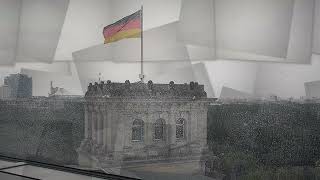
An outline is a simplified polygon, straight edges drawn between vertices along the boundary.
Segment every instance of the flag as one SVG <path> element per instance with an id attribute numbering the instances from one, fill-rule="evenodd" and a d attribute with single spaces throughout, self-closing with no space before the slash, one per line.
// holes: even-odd
<path id="1" fill-rule="evenodd" d="M 141 22 L 142 10 L 140 10 L 112 24 L 107 26 L 103 29 L 103 34 L 105 39 L 104 44 L 115 42 L 126 38 L 139 38 L 141 35 L 141 30 L 142 30 L 141 26 Z"/>

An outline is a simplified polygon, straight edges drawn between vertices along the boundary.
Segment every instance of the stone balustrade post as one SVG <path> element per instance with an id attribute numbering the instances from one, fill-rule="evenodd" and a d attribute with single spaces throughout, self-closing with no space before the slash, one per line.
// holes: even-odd
<path id="1" fill-rule="evenodd" d="M 84 110 L 84 123 L 85 139 L 87 140 L 91 140 L 92 136 L 91 135 L 92 131 L 91 133 L 92 130 L 91 129 L 92 125 L 90 119 L 91 121 L 90 113 L 91 115 L 91 110 L 89 106 L 85 105 Z"/>

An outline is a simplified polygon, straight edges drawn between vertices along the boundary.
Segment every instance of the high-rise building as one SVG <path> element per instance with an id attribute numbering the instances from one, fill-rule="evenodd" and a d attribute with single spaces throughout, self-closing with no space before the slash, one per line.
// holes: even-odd
<path id="1" fill-rule="evenodd" d="M 25 98 L 32 97 L 32 78 L 27 76 L 28 75 L 20 74 L 11 74 L 11 75 L 6 77 L 4 80 L 4 84 L 7 86 L 8 86 L 10 96 L 9 94 L 10 99 L 11 98 Z"/>
<path id="2" fill-rule="evenodd" d="M 10 96 L 10 94 L 9 89 L 7 85 L 2 85 L 4 86 L 0 86 L 0 99 L 3 99 L 11 97 Z"/>
<path id="3" fill-rule="evenodd" d="M 305 89 L 307 98 L 311 98 L 309 99 L 316 98 L 320 98 L 320 81 L 315 81 L 311 82 L 306 82 L 305 85 Z"/>

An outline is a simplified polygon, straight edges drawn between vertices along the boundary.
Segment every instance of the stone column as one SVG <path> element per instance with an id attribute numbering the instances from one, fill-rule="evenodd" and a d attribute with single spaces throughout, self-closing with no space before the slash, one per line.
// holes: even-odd
<path id="1" fill-rule="evenodd" d="M 173 109 L 170 114 L 169 129 L 170 135 L 169 140 L 170 144 L 176 144 L 176 114 Z"/>
<path id="2" fill-rule="evenodd" d="M 188 125 L 189 132 L 188 137 L 188 142 L 193 142 L 197 140 L 199 135 L 198 133 L 202 133 L 203 132 L 199 132 L 197 133 L 198 130 L 199 120 L 201 117 L 199 115 L 198 111 L 193 109 L 190 112 L 190 117 L 189 117 L 190 119 Z"/>
<path id="3" fill-rule="evenodd" d="M 97 110 L 97 144 L 99 145 L 103 145 L 103 111 L 100 110 L 102 109 L 98 107 Z"/>
<path id="4" fill-rule="evenodd" d="M 105 106 L 103 106 L 102 108 L 101 106 L 102 119 L 103 123 L 102 134 L 102 142 L 103 142 L 102 144 L 105 149 L 106 149 L 107 145 L 107 111 Z"/>
<path id="5" fill-rule="evenodd" d="M 92 133 L 91 130 L 92 125 L 90 119 L 91 121 L 91 117 L 89 116 L 91 112 L 90 113 L 90 108 L 86 105 L 85 104 L 84 111 L 84 124 L 85 138 L 86 140 L 90 140 L 92 138 L 91 133 Z"/>
<path id="6" fill-rule="evenodd" d="M 168 112 L 165 126 L 165 137 L 166 145 L 170 145 L 171 129 L 171 125 L 172 127 L 171 122 L 171 114 L 172 113 Z"/>
<path id="7" fill-rule="evenodd" d="M 92 123 L 91 121 L 92 125 L 92 139 L 94 143 L 97 143 L 97 112 L 95 108 L 93 106 L 92 117 Z"/>
<path id="8" fill-rule="evenodd" d="M 202 130 L 203 134 L 202 135 L 202 139 L 203 145 L 207 145 L 207 130 L 208 132 L 207 127 L 207 114 L 208 110 L 207 112 L 207 107 L 204 108 L 206 109 L 201 112 L 202 115 L 200 121 L 202 121 Z"/>
<path id="9" fill-rule="evenodd" d="M 153 123 L 151 122 L 155 121 L 156 117 L 157 116 L 152 115 L 151 116 L 149 112 L 148 114 L 142 116 L 145 116 L 141 119 L 143 119 L 145 123 L 145 130 L 144 135 L 145 145 L 151 145 L 153 142 Z"/>
<path id="10" fill-rule="evenodd" d="M 112 118 L 112 112 L 114 111 L 109 111 L 109 109 L 106 113 L 106 124 L 105 122 L 106 128 L 106 132 L 105 136 L 106 142 L 105 140 L 106 146 L 106 150 L 109 152 L 113 151 L 112 150 L 112 123 L 113 119 Z"/>

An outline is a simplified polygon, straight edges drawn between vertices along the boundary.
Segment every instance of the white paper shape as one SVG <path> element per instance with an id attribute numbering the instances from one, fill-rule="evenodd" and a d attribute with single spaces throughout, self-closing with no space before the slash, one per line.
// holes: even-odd
<path id="1" fill-rule="evenodd" d="M 254 97 L 254 95 L 234 89 L 226 87 L 222 87 L 221 93 L 220 95 L 220 99 L 247 99 L 247 100 L 255 98 Z"/>
<path id="2" fill-rule="evenodd" d="M 13 65 L 15 61 L 15 58 L 17 43 L 19 28 L 19 23 L 21 4 L 21 0 L 0 0 L 0 54 L 0 65 Z"/>
<path id="3" fill-rule="evenodd" d="M 177 22 L 167 24 L 144 32 L 143 36 L 143 40 L 144 60 L 147 61 L 184 61 L 189 59 L 188 53 L 187 49 L 184 44 L 176 42 L 177 36 L 176 30 L 177 28 Z M 141 39 L 127 39 L 110 45 L 114 47 L 114 61 L 140 61 L 141 53 Z"/>
<path id="4" fill-rule="evenodd" d="M 259 64 L 258 72 L 256 78 L 256 95 L 265 97 L 269 97 L 269 95 L 276 95 L 280 97 L 287 98 L 293 97 L 296 98 L 300 98 L 301 96 L 305 96 L 305 92 L 304 83 L 306 82 L 315 81 L 319 80 L 320 74 L 320 57 L 315 55 L 312 58 L 312 64 L 306 64 L 272 63 L 267 63 Z"/>
<path id="5" fill-rule="evenodd" d="M 72 63 L 71 61 L 57 61 L 59 62 L 47 63 L 28 63 L 30 62 L 22 63 L 16 63 L 14 67 L 16 69 L 20 71 L 22 69 L 26 69 L 42 71 L 50 72 L 55 73 L 59 73 L 60 75 L 64 75 L 68 76 L 72 75 L 71 67 Z"/>
<path id="6" fill-rule="evenodd" d="M 312 82 L 307 82 L 303 85 L 305 85 L 306 97 L 309 99 L 316 98 L 320 98 L 320 81 L 314 81 Z"/>
<path id="7" fill-rule="evenodd" d="M 144 30 L 147 30 L 168 24 L 179 20 L 180 11 L 181 7 L 181 0 L 111 0 L 111 16 L 114 22 L 137 11 L 141 9 L 141 6 L 143 6 L 143 18 Z"/>
<path id="8" fill-rule="evenodd" d="M 98 81 L 99 77 L 105 81 L 110 80 L 113 82 L 124 82 L 129 79 L 131 83 L 141 81 L 138 77 L 140 73 L 140 63 L 116 63 L 104 61 L 105 62 L 89 62 L 79 61 L 75 60 L 75 63 L 81 83 L 83 89 L 85 92 L 89 83 L 93 83 Z M 184 61 L 182 62 L 146 62 L 144 65 L 144 74 L 146 75 L 145 82 L 151 80 L 155 83 L 162 83 L 169 84 L 170 81 L 174 81 L 177 83 L 188 83 L 191 81 L 196 81 L 192 68 L 191 62 Z M 101 72 L 101 78 L 99 75 Z"/>
<path id="9" fill-rule="evenodd" d="M 72 53 L 79 50 L 100 44 L 104 42 L 104 38 L 102 32 L 105 26 L 112 23 L 110 12 L 111 7 L 110 0 L 70 0 L 70 2 L 62 30 L 61 35 L 55 56 L 55 60 L 72 60 Z"/>
<path id="10" fill-rule="evenodd" d="M 314 4 L 314 0 L 304 0 L 302 1 L 295 1 L 293 10 L 293 14 L 291 27 L 290 32 L 290 38 L 288 47 L 288 51 L 286 57 L 278 57 L 274 56 L 262 55 L 258 53 L 253 53 L 236 50 L 230 49 L 216 49 L 217 58 L 220 59 L 243 60 L 262 61 L 282 62 L 295 63 L 299 63 L 303 64 L 310 63 L 311 57 L 311 50 L 313 30 L 313 23 Z"/>
<path id="11" fill-rule="evenodd" d="M 208 97 L 212 98 L 215 97 L 215 93 L 213 88 L 213 84 L 211 82 L 211 78 L 209 76 L 208 71 L 204 63 L 197 63 L 192 65 L 194 76 L 195 74 L 196 81 L 203 85 Z"/>
<path id="12" fill-rule="evenodd" d="M 215 48 L 211 47 L 201 46 L 196 45 L 192 45 L 188 44 L 189 45 L 186 45 L 189 57 L 191 61 L 200 61 L 211 60 L 215 60 Z"/>
<path id="13" fill-rule="evenodd" d="M 320 54 L 320 0 L 315 0 L 315 7 L 314 22 L 313 27 L 314 25 L 313 44 L 313 53 Z"/>
<path id="14" fill-rule="evenodd" d="M 142 2 L 141 0 L 89 0 L 91 1 L 83 0 L 70 0 L 70 5 L 66 16 L 66 20 L 62 30 L 61 36 L 55 57 L 55 60 L 72 60 L 72 53 L 87 48 L 98 45 L 104 42 L 104 38 L 102 32 L 104 27 L 115 22 L 120 19 L 140 9 Z M 144 30 L 148 30 L 154 28 L 179 20 L 181 0 L 143 0 L 144 10 Z"/>
<path id="15" fill-rule="evenodd" d="M 16 57 L 17 62 L 28 62 L 32 61 L 35 62 L 51 62 L 54 58 L 55 53 L 60 36 L 60 34 L 64 21 L 69 2 L 69 0 L 58 0 L 54 1 L 50 0 L 22 0 L 22 6 L 20 20 L 20 27 L 18 43 L 18 47 Z"/>
<path id="16" fill-rule="evenodd" d="M 255 91 L 255 85 L 256 77 L 258 69 L 258 64 L 254 62 L 233 61 L 223 60 L 220 61 L 209 61 L 205 62 L 206 68 L 208 72 L 211 83 L 214 89 L 215 95 L 216 97 L 220 97 L 220 94 L 223 86 L 235 89 L 252 95 Z"/>
<path id="17" fill-rule="evenodd" d="M 73 95 L 83 95 L 79 80 L 76 76 L 69 76 L 63 75 L 59 73 L 48 72 L 35 70 L 21 68 L 21 74 L 25 74 L 32 78 L 33 92 L 33 96 L 47 96 L 50 91 L 50 83 L 52 80 L 54 87 L 56 87 L 63 88 L 69 92 Z"/>
<path id="18" fill-rule="evenodd" d="M 248 52 L 258 54 L 277 57 L 286 57 L 290 33 L 290 29 L 292 20 L 293 8 L 293 0 L 240 0 L 242 1 L 234 0 L 215 0 L 216 31 L 216 37 L 217 41 L 216 44 L 219 49 L 224 49 Z"/>
<path id="19" fill-rule="evenodd" d="M 313 22 L 314 12 L 315 0 L 296 0 L 295 3 L 294 9 L 293 20 L 290 34 L 290 38 L 287 57 L 287 61 L 293 62 L 304 63 L 309 63 L 311 62 L 313 37 Z"/>
<path id="20" fill-rule="evenodd" d="M 178 27 L 178 40 L 187 44 L 197 45 L 209 47 L 215 47 L 215 23 L 214 0 L 202 0 L 198 1 L 192 0 L 182 0 L 182 6 L 180 15 L 180 19 Z"/>
<path id="21" fill-rule="evenodd" d="M 144 52 L 144 61 L 189 61 L 188 51 L 185 45 L 176 41 L 176 32 L 177 23 L 175 22 L 163 26 L 148 30 L 144 32 L 144 46 L 143 44 Z M 76 61 L 104 61 L 127 62 L 140 62 L 141 58 L 141 38 L 133 38 L 131 39 L 126 39 L 116 42 L 109 44 L 98 45 L 82 50 L 73 53 L 74 57 Z"/>

